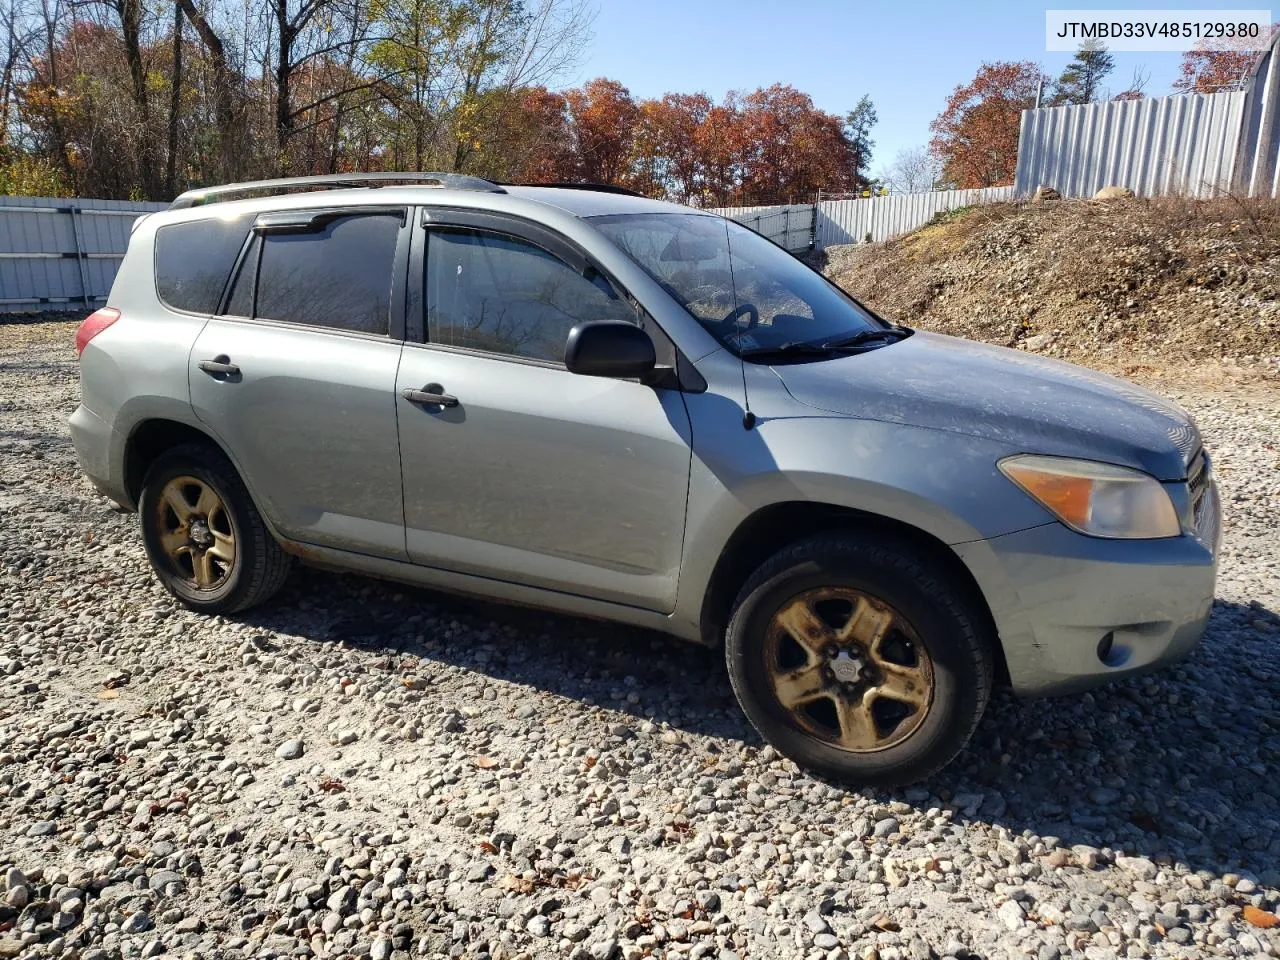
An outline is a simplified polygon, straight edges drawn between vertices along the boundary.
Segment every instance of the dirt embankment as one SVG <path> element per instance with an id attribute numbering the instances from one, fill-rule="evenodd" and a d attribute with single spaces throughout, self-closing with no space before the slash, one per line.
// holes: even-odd
<path id="1" fill-rule="evenodd" d="M 1084 201 L 989 205 L 958 210 L 907 236 L 877 245 L 836 247 L 828 251 L 827 273 L 838 283 L 884 315 L 908 325 L 1029 350 L 1124 373 L 1141 374 L 1168 368 L 1217 374 L 1280 377 L 1280 202 L 1241 200 L 1134 199 L 1104 202 Z"/>

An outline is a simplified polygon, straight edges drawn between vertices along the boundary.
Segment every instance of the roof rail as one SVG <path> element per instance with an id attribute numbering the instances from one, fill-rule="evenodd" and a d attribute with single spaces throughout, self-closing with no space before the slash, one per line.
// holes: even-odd
<path id="1" fill-rule="evenodd" d="M 505 186 L 532 187 L 583 190 L 645 198 L 644 194 L 627 188 L 611 184 L 606 184 L 583 182 L 547 182 L 543 183 L 505 183 L 500 185 Z"/>
<path id="2" fill-rule="evenodd" d="M 376 187 L 398 184 L 416 184 L 463 190 L 504 193 L 502 187 L 491 181 L 476 177 L 451 173 L 425 172 L 370 172 L 284 178 L 235 183 L 186 191 L 172 202 L 169 209 L 184 209 L 236 196 L 259 192 L 274 191 Z"/>

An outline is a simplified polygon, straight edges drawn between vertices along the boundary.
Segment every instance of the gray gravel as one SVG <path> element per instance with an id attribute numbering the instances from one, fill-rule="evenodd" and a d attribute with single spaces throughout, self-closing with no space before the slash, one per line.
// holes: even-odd
<path id="1" fill-rule="evenodd" d="M 178 608 L 151 579 L 133 518 L 114 513 L 78 475 L 64 423 L 78 396 L 69 325 L 0 326 L 0 957 L 195 956 L 697 958 L 1067 958 L 1250 956 L 1280 953 L 1280 928 L 1264 929 L 1280 898 L 1280 537 L 1280 392 L 1257 386 L 1173 394 L 1199 417 L 1222 477 L 1228 522 L 1219 598 L 1205 643 L 1179 668 L 1077 697 L 1026 704 L 998 695 L 969 750 L 934 782 L 895 793 L 855 793 L 810 778 L 762 744 L 737 711 L 717 653 L 617 627 L 491 607 L 363 579 L 302 570 L 270 606 L 235 619 L 203 619 Z"/>

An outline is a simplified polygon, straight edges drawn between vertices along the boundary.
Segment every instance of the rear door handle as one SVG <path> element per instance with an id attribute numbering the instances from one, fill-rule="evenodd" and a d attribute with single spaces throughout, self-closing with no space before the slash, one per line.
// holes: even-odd
<path id="1" fill-rule="evenodd" d="M 229 357 L 225 355 L 220 355 L 211 360 L 205 360 L 198 363 L 199 369 L 212 375 L 232 376 L 240 374 L 240 368 L 231 362 Z"/>
<path id="2" fill-rule="evenodd" d="M 456 397 L 444 393 L 441 385 L 432 383 L 421 390 L 409 388 L 403 389 L 400 396 L 412 403 L 428 405 L 435 405 L 447 408 L 459 406 L 459 401 Z"/>

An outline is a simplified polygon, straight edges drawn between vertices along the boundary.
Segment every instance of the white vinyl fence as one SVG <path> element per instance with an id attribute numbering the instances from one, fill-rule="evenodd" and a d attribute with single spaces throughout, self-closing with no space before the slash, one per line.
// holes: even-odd
<path id="1" fill-rule="evenodd" d="M 138 215 L 167 208 L 167 204 L 105 200 L 0 196 L 0 313 L 51 310 L 83 310 L 87 313 L 104 302 L 128 244 L 132 224 Z"/>
<path id="2" fill-rule="evenodd" d="M 840 244 L 883 241 L 918 229 L 939 213 L 976 204 L 1003 202 L 1013 199 L 1013 186 L 1001 186 L 977 189 L 941 191 L 823 202 L 818 204 L 815 245 L 819 249 Z"/>
<path id="3" fill-rule="evenodd" d="M 737 220 L 788 250 L 794 252 L 802 252 L 810 248 L 814 237 L 814 204 L 791 204 L 785 205 L 732 207 L 728 208 L 713 208 L 708 211 Z"/>
<path id="4" fill-rule="evenodd" d="M 944 191 L 767 207 L 716 208 L 708 211 L 738 220 L 792 252 L 826 248 L 833 245 L 886 240 L 915 230 L 942 212 L 976 204 L 1009 201 L 1014 197 L 1012 185 L 979 189 Z"/>

